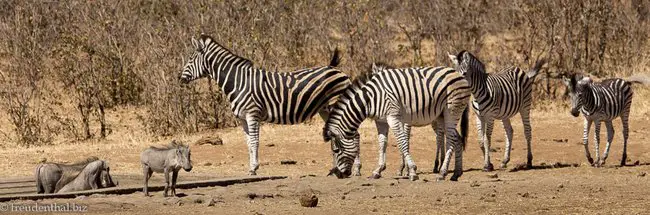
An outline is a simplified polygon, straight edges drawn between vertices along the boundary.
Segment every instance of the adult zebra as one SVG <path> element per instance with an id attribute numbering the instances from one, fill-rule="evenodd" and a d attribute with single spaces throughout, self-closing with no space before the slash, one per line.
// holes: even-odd
<path id="1" fill-rule="evenodd" d="M 633 95 L 633 91 L 631 87 L 631 82 L 616 78 L 594 83 L 591 78 L 582 76 L 581 74 L 572 74 L 570 78 L 564 77 L 564 83 L 568 88 L 571 99 L 571 114 L 577 118 L 582 111 L 585 119 L 584 124 L 583 142 L 585 149 L 585 154 L 590 164 L 598 167 L 604 165 L 609 153 L 610 148 L 614 135 L 614 129 L 611 121 L 620 117 L 623 125 L 623 149 L 622 158 L 620 164 L 624 167 L 627 157 L 628 130 L 629 132 L 628 121 Z M 607 143 L 602 158 L 600 158 L 599 146 L 600 140 L 600 124 L 604 121 L 607 128 Z M 589 130 L 592 123 L 594 124 L 596 161 L 593 160 L 590 154 L 588 146 L 588 140 Z"/>
<path id="2" fill-rule="evenodd" d="M 494 169 L 490 159 L 490 153 L 491 137 L 494 120 L 499 118 L 502 122 L 506 135 L 505 152 L 501 167 L 505 168 L 510 159 L 510 155 L 513 130 L 509 119 L 519 112 L 523 122 L 525 136 L 527 144 L 527 167 L 532 169 L 532 161 L 533 157 L 531 149 L 532 134 L 529 115 L 530 110 L 532 103 L 532 86 L 535 77 L 545 62 L 543 59 L 538 61 L 531 70 L 526 72 L 517 67 L 509 67 L 505 68 L 498 73 L 488 74 L 483 63 L 470 53 L 463 50 L 457 55 L 449 55 L 451 60 L 461 74 L 466 78 L 469 83 L 473 97 L 472 106 L 477 116 L 477 123 L 479 138 L 479 144 L 484 154 L 485 163 L 484 170 L 491 171 Z"/>
<path id="3" fill-rule="evenodd" d="M 340 178 L 348 177 L 353 160 L 359 153 L 359 136 L 358 129 L 360 125 L 366 118 L 385 119 L 398 140 L 399 148 L 407 163 L 411 180 L 417 180 L 416 165 L 410 154 L 404 125 L 419 126 L 429 125 L 435 121 L 444 122 L 446 132 L 447 146 L 445 159 L 442 165 L 440 179 L 444 179 L 447 173 L 451 153 L 455 151 L 455 169 L 451 180 L 457 180 L 462 174 L 462 151 L 467 135 L 467 113 L 470 91 L 468 83 L 461 75 L 451 68 L 441 67 L 408 68 L 400 69 L 387 69 L 381 66 L 373 65 L 373 72 L 366 81 L 358 82 L 361 86 L 351 88 L 342 94 L 337 102 L 333 106 L 323 131 L 323 136 L 325 141 L 333 140 L 332 150 L 336 158 L 336 166 L 329 172 Z M 373 172 L 373 177 L 378 177 L 382 170 L 381 165 Z M 461 134 L 457 132 L 456 125 L 461 118 Z"/>
<path id="4" fill-rule="evenodd" d="M 250 175 L 255 175 L 258 168 L 259 123 L 263 121 L 278 124 L 297 124 L 311 118 L 318 112 L 325 121 L 327 115 L 325 107 L 335 100 L 337 96 L 349 86 L 350 82 L 348 76 L 335 68 L 339 63 L 338 50 L 334 52 L 331 62 L 328 66 L 305 69 L 287 73 L 270 72 L 258 68 L 254 68 L 252 62 L 247 59 L 237 56 L 216 42 L 212 37 L 202 34 L 199 40 L 192 39 L 192 43 L 196 48 L 186 64 L 180 77 L 182 82 L 187 83 L 198 78 L 207 77 L 214 79 L 216 83 L 228 97 L 232 111 L 240 120 L 247 138 L 249 153 Z"/>

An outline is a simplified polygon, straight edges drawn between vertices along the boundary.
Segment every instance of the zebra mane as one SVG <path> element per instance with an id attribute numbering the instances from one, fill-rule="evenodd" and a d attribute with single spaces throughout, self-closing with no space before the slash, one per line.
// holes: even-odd
<path id="1" fill-rule="evenodd" d="M 235 54 L 227 48 L 208 35 L 203 34 L 200 36 L 200 40 L 205 44 L 205 48 L 211 47 L 212 46 L 216 47 L 216 48 L 224 51 L 229 55 L 239 58 L 244 61 L 246 65 L 251 66 L 253 66 L 253 62 L 248 59 Z"/>
<path id="2" fill-rule="evenodd" d="M 485 66 L 478 58 L 466 50 L 462 50 L 456 57 L 457 60 L 459 65 L 465 64 L 465 65 L 474 67 L 478 66 L 478 68 L 473 68 L 478 70 L 482 73 L 487 73 Z"/>

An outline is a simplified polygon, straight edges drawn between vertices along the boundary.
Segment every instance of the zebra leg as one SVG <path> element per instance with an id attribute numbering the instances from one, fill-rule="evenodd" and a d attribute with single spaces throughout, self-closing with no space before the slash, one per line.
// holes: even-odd
<path id="1" fill-rule="evenodd" d="M 599 167 L 598 162 L 600 159 L 599 142 L 600 144 L 600 130 L 601 122 L 597 120 L 594 123 L 594 134 L 595 142 L 594 146 L 596 155 L 595 157 L 596 162 L 592 163 L 593 166 Z"/>
<path id="2" fill-rule="evenodd" d="M 484 121 L 483 118 L 478 115 L 478 112 L 476 115 L 476 119 L 478 135 L 477 140 L 478 138 L 478 143 L 480 147 L 482 153 L 485 154 L 484 141 L 484 130 L 481 128 L 485 127 L 483 121 Z"/>
<path id="3" fill-rule="evenodd" d="M 445 148 L 444 150 L 445 144 L 445 140 L 444 123 L 442 119 L 440 119 L 433 123 L 432 126 L 435 132 L 436 136 L 436 155 L 434 163 L 433 172 L 434 173 L 439 173 L 445 158 Z"/>
<path id="4" fill-rule="evenodd" d="M 483 125 L 484 132 L 485 132 L 483 137 L 484 147 L 484 156 L 485 162 L 484 171 L 489 172 L 494 170 L 494 168 L 490 160 L 491 139 L 492 130 L 494 121 L 492 120 L 494 119 L 489 119 L 483 118 L 482 122 L 484 126 Z"/>
<path id="5" fill-rule="evenodd" d="M 378 134 L 379 155 L 378 160 L 378 164 L 377 168 L 373 171 L 371 178 L 377 179 L 381 177 L 381 172 L 385 170 L 386 168 L 386 153 L 387 143 L 388 137 L 387 139 L 388 131 L 389 127 L 386 121 L 380 120 L 376 120 L 375 122 Z"/>
<path id="6" fill-rule="evenodd" d="M 598 165 L 600 166 L 604 166 L 605 163 L 609 153 L 611 144 L 613 140 L 615 132 L 613 126 L 612 121 L 610 120 L 606 121 L 605 122 L 605 123 L 607 131 L 607 143 L 602 157 L 599 161 Z"/>
<path id="7" fill-rule="evenodd" d="M 360 147 L 359 145 L 359 150 L 356 157 L 355 158 L 352 169 L 352 176 L 361 176 L 360 171 L 361 167 L 360 152 Z"/>
<path id="8" fill-rule="evenodd" d="M 501 167 L 503 169 L 507 168 L 507 164 L 510 160 L 510 156 L 511 152 L 512 144 L 513 131 L 511 123 L 509 118 L 502 120 L 503 125 L 505 132 L 506 139 L 505 146 L 504 154 L 504 158 L 502 162 Z"/>
<path id="9" fill-rule="evenodd" d="M 592 121 L 585 118 L 584 124 L 583 137 L 583 143 L 585 150 L 585 154 L 588 161 L 590 165 L 593 163 L 593 159 L 592 158 L 589 150 L 588 143 L 589 132 L 592 122 Z"/>
<path id="10" fill-rule="evenodd" d="M 528 169 L 532 169 L 533 165 L 532 164 L 533 157 L 532 150 L 532 129 L 528 110 L 524 110 L 526 111 L 521 111 L 520 114 L 522 118 L 522 122 L 524 130 L 524 132 L 526 140 L 527 148 L 527 167 Z M 510 151 L 510 148 L 508 148 L 508 151 Z M 511 135 L 511 140 L 512 138 L 512 133 Z"/>
<path id="11" fill-rule="evenodd" d="M 404 123 L 401 122 L 397 116 L 390 116 L 386 118 L 391 129 L 395 135 L 398 141 L 398 145 L 401 152 L 403 156 L 409 169 L 408 173 L 410 180 L 414 181 L 418 179 L 417 172 L 416 174 L 417 167 L 411 156 L 409 152 L 409 144 L 407 135 L 408 135 L 404 128 Z"/>
<path id="12" fill-rule="evenodd" d="M 242 125 L 247 136 L 247 143 L 249 151 L 249 163 L 250 167 L 249 171 L 249 175 L 256 175 L 256 171 L 259 167 L 258 158 L 259 136 L 259 122 L 253 117 L 249 115 L 245 118 L 247 119 L 242 121 Z"/>
<path id="13" fill-rule="evenodd" d="M 399 166 L 397 175 L 400 176 L 408 176 L 409 174 L 407 170 L 406 169 L 406 164 L 407 162 L 404 156 L 402 156 L 404 155 L 400 156 L 400 164 Z M 405 123 L 404 124 L 404 132 L 406 132 L 407 138 L 407 142 L 411 143 L 410 142 L 410 138 L 411 126 Z"/>
<path id="14" fill-rule="evenodd" d="M 622 129 L 624 141 L 623 144 L 623 149 L 621 162 L 621 166 L 625 166 L 626 165 L 627 155 L 627 148 L 629 133 L 628 116 L 629 118 L 629 107 L 621 116 L 622 124 L 623 128 Z"/>

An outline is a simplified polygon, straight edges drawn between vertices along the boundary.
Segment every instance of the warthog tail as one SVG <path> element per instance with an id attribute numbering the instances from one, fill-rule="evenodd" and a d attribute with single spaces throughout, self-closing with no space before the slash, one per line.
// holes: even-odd
<path id="1" fill-rule="evenodd" d="M 37 189 L 37 193 L 45 193 L 45 192 L 40 176 L 40 170 L 43 165 L 44 164 L 38 164 L 36 168 L 35 169 L 35 177 Z"/>

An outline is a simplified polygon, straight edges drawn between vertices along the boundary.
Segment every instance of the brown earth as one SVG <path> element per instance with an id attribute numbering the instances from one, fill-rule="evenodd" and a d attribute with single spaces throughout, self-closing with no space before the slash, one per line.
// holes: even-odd
<path id="1" fill-rule="evenodd" d="M 554 113 L 533 113 L 534 145 L 533 152 L 536 169 L 509 172 L 516 166 L 525 162 L 525 147 L 520 120 L 516 117 L 512 122 L 515 130 L 512 158 L 508 169 L 487 173 L 478 170 L 483 164 L 473 124 L 464 160 L 465 173 L 458 182 L 444 181 L 436 182 L 431 170 L 434 152 L 434 137 L 430 128 L 425 127 L 413 129 L 412 153 L 421 173 L 419 182 L 392 179 L 397 170 L 398 156 L 392 134 L 389 140 L 388 167 L 382 179 L 374 180 L 367 179 L 376 164 L 377 150 L 374 125 L 368 121 L 361 127 L 362 139 L 363 176 L 343 180 L 325 176 L 331 165 L 330 146 L 322 141 L 320 134 L 322 122 L 317 119 L 309 125 L 285 126 L 263 125 L 261 133 L 260 164 L 259 175 L 289 175 L 288 179 L 220 187 L 178 190 L 188 196 L 177 198 L 163 198 L 161 192 L 155 192 L 152 197 L 145 197 L 140 193 L 117 196 L 96 195 L 85 198 L 44 200 L 37 203 L 73 203 L 87 205 L 90 213 L 145 214 L 182 213 L 203 214 L 366 214 L 371 213 L 388 214 L 484 213 L 493 214 L 512 213 L 516 214 L 529 213 L 620 213 L 627 214 L 646 213 L 649 207 L 650 185 L 646 173 L 650 172 L 650 146 L 647 141 L 649 115 L 644 111 L 633 113 L 628 151 L 629 165 L 639 161 L 639 165 L 622 167 L 616 166 L 620 161 L 622 149 L 621 121 L 615 123 L 616 134 L 606 168 L 594 168 L 587 165 L 581 142 L 582 118 L 574 118 L 559 110 Z M 140 184 L 139 152 L 151 143 L 129 132 L 102 141 L 27 148 L 0 148 L 0 175 L 7 177 L 30 176 L 35 163 L 43 157 L 51 161 L 71 161 L 90 155 L 96 155 L 110 161 L 115 178 L 123 184 Z M 223 140 L 223 145 L 191 146 L 195 169 L 190 173 L 180 172 L 180 181 L 198 178 L 237 176 L 246 175 L 248 163 L 247 149 L 241 129 L 233 128 L 177 138 L 192 142 L 210 134 L 218 134 Z M 503 155 L 504 135 L 500 123 L 496 123 L 493 139 L 493 162 L 497 167 Z M 310 187 L 318 193 L 319 203 L 316 208 L 304 208 L 299 205 L 297 192 Z M 296 160 L 296 165 L 281 165 L 280 160 Z M 15 201 L 1 204 L 33 204 L 33 201 Z M 162 183 L 162 176 L 154 174 L 154 183 Z M 605 144 L 605 131 L 602 131 L 601 151 Z M 252 192 L 258 196 L 253 199 L 248 197 Z M 214 206 L 207 206 L 212 198 Z M 154 143 L 161 144 L 169 140 Z"/>

